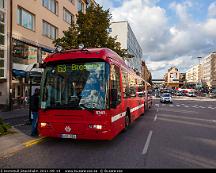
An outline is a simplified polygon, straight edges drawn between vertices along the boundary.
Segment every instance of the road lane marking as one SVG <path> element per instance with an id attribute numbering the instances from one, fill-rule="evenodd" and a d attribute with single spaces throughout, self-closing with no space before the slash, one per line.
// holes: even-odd
<path id="1" fill-rule="evenodd" d="M 210 109 L 214 109 L 212 110 L 216 109 L 216 107 L 208 107 Z"/>
<path id="2" fill-rule="evenodd" d="M 183 116 L 170 115 L 164 114 L 160 114 L 160 116 L 170 118 L 186 119 L 187 120 L 193 120 L 207 122 L 215 122 L 215 120 L 210 120 L 198 118 L 195 118 Z"/>
<path id="3" fill-rule="evenodd" d="M 154 118 L 154 121 L 158 120 L 157 119 L 157 113 Z"/>
<path id="4" fill-rule="evenodd" d="M 190 111 L 182 110 L 168 109 L 160 108 L 160 110 L 170 112 L 177 112 L 190 114 L 193 113 L 194 114 L 198 114 L 198 112 L 196 111 Z"/>
<path id="5" fill-rule="evenodd" d="M 159 107 L 159 104 L 155 104 L 156 107 Z"/>
<path id="6" fill-rule="evenodd" d="M 147 140 L 143 149 L 142 154 L 145 155 L 147 153 L 150 142 L 153 131 L 150 131 L 148 136 L 147 139 Z"/>
<path id="7" fill-rule="evenodd" d="M 210 125 L 202 123 L 196 123 L 198 122 L 194 123 L 196 122 L 190 122 L 186 120 L 180 120 L 176 119 L 162 118 L 161 116 L 157 119 L 159 120 L 171 123 L 175 123 L 187 125 L 192 126 L 196 126 L 204 128 L 208 128 L 215 129 L 216 128 L 215 125 Z"/>
<path id="8" fill-rule="evenodd" d="M 42 137 L 42 138 L 31 140 L 24 143 L 22 144 L 26 147 L 30 147 L 39 143 L 40 143 L 45 140 L 45 137 Z"/>

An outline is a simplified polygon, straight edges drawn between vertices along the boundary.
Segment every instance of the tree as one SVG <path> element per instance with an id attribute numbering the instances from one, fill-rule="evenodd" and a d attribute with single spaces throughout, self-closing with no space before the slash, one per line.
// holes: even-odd
<path id="1" fill-rule="evenodd" d="M 54 42 L 55 46 L 59 45 L 63 47 L 63 48 L 67 50 L 70 49 L 77 48 L 79 44 L 83 43 L 87 48 L 91 48 L 95 47 L 97 48 L 102 47 L 106 47 L 111 49 L 116 52 L 122 57 L 126 54 L 126 50 L 121 48 L 121 44 L 120 43 L 116 41 L 117 37 L 113 38 L 109 35 L 109 31 L 111 15 L 108 8 L 108 10 L 103 10 L 101 6 L 98 3 L 96 6 L 92 5 L 87 8 L 85 14 L 81 12 L 78 13 L 77 18 L 76 24 L 72 23 L 68 30 L 63 32 L 64 36 L 61 38 L 56 39 Z"/>

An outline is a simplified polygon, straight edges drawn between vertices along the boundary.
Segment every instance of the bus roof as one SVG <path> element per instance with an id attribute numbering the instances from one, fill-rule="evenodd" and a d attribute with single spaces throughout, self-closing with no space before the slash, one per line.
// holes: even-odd
<path id="1" fill-rule="evenodd" d="M 78 59 L 88 59 L 86 58 L 102 59 L 106 61 L 109 61 L 107 60 L 110 56 L 111 57 L 118 61 L 122 63 L 124 63 L 124 60 L 115 52 L 110 49 L 106 48 L 90 48 L 86 49 L 75 49 L 67 50 L 62 52 L 54 53 L 48 56 L 44 61 L 45 63 L 59 61 L 64 61 Z"/>

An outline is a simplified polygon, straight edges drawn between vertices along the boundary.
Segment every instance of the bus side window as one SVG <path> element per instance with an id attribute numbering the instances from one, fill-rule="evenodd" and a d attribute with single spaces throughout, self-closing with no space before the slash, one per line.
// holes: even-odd
<path id="1" fill-rule="evenodd" d="M 121 103 L 121 96 L 120 81 L 120 71 L 119 67 L 115 66 L 116 65 L 111 65 L 110 80 L 110 86 L 111 90 L 109 91 L 111 91 L 110 95 L 111 99 L 111 107 L 115 107 Z"/>
<path id="2" fill-rule="evenodd" d="M 128 75 L 127 73 L 123 71 L 122 74 L 122 79 L 123 93 L 123 97 L 126 98 L 130 97 L 130 92 L 129 88 Z"/>
<path id="3" fill-rule="evenodd" d="M 138 80 L 138 92 L 137 92 L 139 97 L 144 97 L 145 88 L 144 85 L 144 81 L 140 80 Z"/>
<path id="4" fill-rule="evenodd" d="M 130 75 L 129 78 L 130 76 L 129 83 L 129 96 L 132 97 L 136 97 L 136 80 L 134 76 Z"/>

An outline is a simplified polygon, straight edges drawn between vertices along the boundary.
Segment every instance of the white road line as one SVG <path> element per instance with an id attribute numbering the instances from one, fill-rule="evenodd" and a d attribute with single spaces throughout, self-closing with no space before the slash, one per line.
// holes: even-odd
<path id="1" fill-rule="evenodd" d="M 143 150 L 142 153 L 144 155 L 147 153 L 150 142 L 153 131 L 150 131 L 148 137 L 147 136 L 147 141 L 146 142 Z"/>
<path id="2" fill-rule="evenodd" d="M 198 118 L 195 118 L 183 116 L 170 115 L 164 114 L 160 114 L 160 117 L 172 118 L 175 119 L 175 118 L 185 120 L 192 120 L 199 121 L 208 122 L 212 123 L 213 121 L 215 124 L 216 120 L 210 120 Z"/>
<path id="3" fill-rule="evenodd" d="M 199 106 L 199 108 L 205 109 L 207 107 Z"/>
<path id="4" fill-rule="evenodd" d="M 155 104 L 156 107 L 159 107 L 159 104 Z"/>
<path id="5" fill-rule="evenodd" d="M 176 105 L 176 107 L 180 107 L 180 105 Z"/>
<path id="6" fill-rule="evenodd" d="M 154 121 L 158 120 L 157 119 L 157 113 L 154 118 Z"/>
<path id="7" fill-rule="evenodd" d="M 174 107 L 174 105 L 169 105 L 169 107 Z"/>

